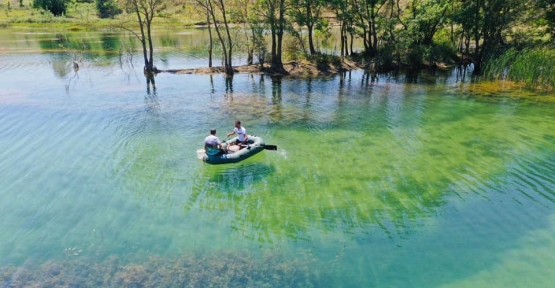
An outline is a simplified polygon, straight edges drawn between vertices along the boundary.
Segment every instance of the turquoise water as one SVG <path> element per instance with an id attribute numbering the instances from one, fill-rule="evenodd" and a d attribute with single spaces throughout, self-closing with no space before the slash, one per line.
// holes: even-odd
<path id="1" fill-rule="evenodd" d="M 99 279 L 118 278 L 97 267 L 118 259 L 117 269 L 139 276 L 146 266 L 172 278 L 166 259 L 189 259 L 187 254 L 213 259 L 214 276 L 241 272 L 224 268 L 248 262 L 263 268 L 250 279 L 264 279 L 269 286 L 369 287 L 549 287 L 555 280 L 555 179 L 555 104 L 553 95 L 534 94 L 504 83 L 487 83 L 460 78 L 456 71 L 434 75 L 386 74 L 373 79 L 360 71 L 319 79 L 278 79 L 257 75 L 235 75 L 231 84 L 224 76 L 157 74 L 156 89 L 147 89 L 143 75 L 130 67 L 121 67 L 114 57 L 104 61 L 84 60 L 78 72 L 73 72 L 66 53 L 0 53 L 0 98 L 0 241 L 0 287 L 16 284 L 23 269 L 34 266 L 49 272 L 48 263 L 77 267 Z M 196 159 L 196 151 L 212 126 L 221 138 L 232 129 L 234 119 L 241 119 L 248 132 L 278 146 L 278 151 L 265 151 L 238 164 L 210 166 Z M 28 278 L 40 282 L 62 276 L 39 272 Z M 272 277 L 292 274 L 296 277 L 288 283 Z M 164 65 L 176 65 L 170 54 Z M 268 262 L 267 254 L 277 257 L 276 262 Z M 133 286 L 126 281 L 114 286 Z M 197 282 L 195 286 L 211 286 Z"/>

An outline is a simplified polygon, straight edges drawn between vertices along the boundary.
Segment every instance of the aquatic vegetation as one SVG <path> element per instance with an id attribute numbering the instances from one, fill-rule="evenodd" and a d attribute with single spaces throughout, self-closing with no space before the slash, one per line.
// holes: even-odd
<path id="1" fill-rule="evenodd" d="M 495 79 L 501 79 L 521 83 L 528 88 L 551 91 L 555 88 L 555 52 L 547 48 L 537 48 L 518 50 L 513 48 L 508 50 L 501 55 L 490 58 L 485 65 L 484 74 L 488 77 Z"/>
<path id="2" fill-rule="evenodd" d="M 146 261 L 127 263 L 121 258 L 113 257 L 99 263 L 91 263 L 75 258 L 58 261 L 50 261 L 37 265 L 32 264 L 22 267 L 10 266 L 0 267 L 0 287 L 7 287 L 155 287 L 314 287 L 321 287 L 325 280 L 325 276 L 320 275 L 309 269 L 304 260 L 297 260 L 285 259 L 276 252 L 271 252 L 259 258 L 247 253 L 235 253 L 223 251 L 209 255 L 198 256 L 191 253 L 172 258 L 153 256 Z"/>

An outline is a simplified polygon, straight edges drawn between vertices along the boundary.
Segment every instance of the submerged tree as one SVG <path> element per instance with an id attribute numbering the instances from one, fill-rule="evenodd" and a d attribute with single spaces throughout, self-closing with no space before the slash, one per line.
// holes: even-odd
<path id="1" fill-rule="evenodd" d="M 143 52 L 144 62 L 145 63 L 144 68 L 145 73 L 152 73 L 157 71 L 157 70 L 153 62 L 153 50 L 152 27 L 152 21 L 163 5 L 163 0 L 125 0 L 127 11 L 130 11 L 136 14 L 138 24 L 141 32 L 137 33 L 129 28 L 121 27 L 132 33 L 138 38 L 141 43 Z"/>
<path id="2" fill-rule="evenodd" d="M 232 59 L 233 43 L 231 38 L 230 31 L 228 23 L 225 2 L 222 0 L 213 0 L 211 1 L 207 1 L 209 7 L 208 12 L 211 14 L 215 29 L 221 44 L 223 52 L 224 60 L 225 73 L 228 75 L 233 75 L 234 71 L 232 65 Z M 217 21 L 216 14 L 217 12 L 221 17 L 221 21 Z M 223 25 L 224 32 L 222 29 L 221 25 Z M 218 24 L 218 22 L 221 22 L 222 24 Z M 222 33 L 225 32 L 225 35 Z"/>

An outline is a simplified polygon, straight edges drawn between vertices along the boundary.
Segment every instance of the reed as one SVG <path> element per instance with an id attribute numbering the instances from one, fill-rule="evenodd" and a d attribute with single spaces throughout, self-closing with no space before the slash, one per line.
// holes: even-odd
<path id="1" fill-rule="evenodd" d="M 545 47 L 540 48 L 530 48 L 519 50 L 512 48 L 499 55 L 495 55 L 487 60 L 483 74 L 487 77 L 499 80 L 513 81 L 518 83 L 522 83 L 525 87 L 537 90 L 541 90 L 552 91 L 555 87 L 555 50 Z"/>

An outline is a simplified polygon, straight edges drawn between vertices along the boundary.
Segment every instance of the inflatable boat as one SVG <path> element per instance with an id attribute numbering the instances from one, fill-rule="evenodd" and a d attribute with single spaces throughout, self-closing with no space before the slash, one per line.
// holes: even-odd
<path id="1" fill-rule="evenodd" d="M 221 153 L 217 155 L 207 155 L 203 149 L 196 150 L 200 160 L 201 159 L 207 164 L 217 164 L 236 163 L 246 159 L 264 150 L 277 150 L 277 146 L 273 145 L 266 145 L 263 139 L 259 137 L 252 135 L 248 135 L 248 139 L 247 144 L 235 145 L 231 145 L 228 143 L 234 143 L 237 137 L 231 139 L 222 143 L 227 150 L 227 153 Z"/>

